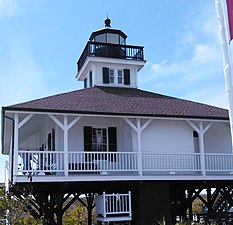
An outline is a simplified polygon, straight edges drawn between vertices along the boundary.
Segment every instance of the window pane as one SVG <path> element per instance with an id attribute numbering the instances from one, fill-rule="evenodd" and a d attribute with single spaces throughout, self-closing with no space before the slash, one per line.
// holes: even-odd
<path id="1" fill-rule="evenodd" d="M 97 35 L 95 38 L 95 42 L 107 43 L 106 42 L 106 35 L 104 34 L 99 34 L 101 35 Z"/>
<path id="2" fill-rule="evenodd" d="M 111 69 L 109 71 L 109 83 L 114 83 L 114 71 L 115 70 Z"/>
<path id="3" fill-rule="evenodd" d="M 122 84 L 123 82 L 123 78 L 122 73 L 123 75 L 122 70 L 118 70 L 118 84 Z"/>
<path id="4" fill-rule="evenodd" d="M 107 33 L 107 43 L 118 44 L 119 44 L 119 35 L 117 34 Z"/>

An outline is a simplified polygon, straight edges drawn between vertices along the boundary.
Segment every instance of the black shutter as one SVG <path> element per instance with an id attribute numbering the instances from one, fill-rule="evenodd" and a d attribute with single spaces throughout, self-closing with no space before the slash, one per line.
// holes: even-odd
<path id="1" fill-rule="evenodd" d="M 130 85 L 130 70 L 128 69 L 124 69 L 124 85 Z"/>
<path id="2" fill-rule="evenodd" d="M 103 67 L 103 83 L 105 84 L 109 84 L 109 68 L 105 67 Z"/>
<path id="3" fill-rule="evenodd" d="M 55 151 L 55 129 L 52 129 L 52 143 L 51 148 L 52 146 L 52 151 Z"/>
<path id="4" fill-rule="evenodd" d="M 84 88 L 87 88 L 87 78 L 85 78 L 84 81 Z"/>
<path id="5" fill-rule="evenodd" d="M 48 136 L 47 144 L 48 146 L 48 150 L 51 151 L 52 149 L 51 140 L 52 142 L 51 137 L 51 133 L 49 133 Z"/>
<path id="6" fill-rule="evenodd" d="M 89 127 L 85 126 L 84 129 L 84 151 L 92 151 L 92 127 Z"/>
<path id="7" fill-rule="evenodd" d="M 117 132 L 116 127 L 109 127 L 108 130 L 109 147 L 109 152 L 117 152 Z M 116 155 L 113 155 L 110 159 L 110 161 L 114 161 L 115 163 L 116 159 Z"/>
<path id="8" fill-rule="evenodd" d="M 92 87 L 92 71 L 90 71 L 89 76 L 89 87 Z"/>

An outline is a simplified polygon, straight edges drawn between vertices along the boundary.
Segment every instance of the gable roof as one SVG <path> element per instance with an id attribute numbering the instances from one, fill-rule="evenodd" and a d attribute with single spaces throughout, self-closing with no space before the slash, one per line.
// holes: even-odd
<path id="1" fill-rule="evenodd" d="M 104 87 L 96 86 L 89 88 L 70 92 L 47 97 L 5 107 L 3 107 L 3 110 L 22 111 L 51 112 L 67 113 L 90 114 L 100 114 L 142 116 L 165 117 L 174 117 L 197 118 L 220 119 L 225 120 L 229 120 L 228 110 L 208 105 L 186 100 L 176 98 L 155 93 L 133 88 Z"/>

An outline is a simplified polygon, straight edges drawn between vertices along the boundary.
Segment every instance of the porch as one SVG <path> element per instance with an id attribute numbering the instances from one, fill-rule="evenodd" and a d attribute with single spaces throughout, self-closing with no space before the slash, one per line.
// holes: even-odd
<path id="1" fill-rule="evenodd" d="M 161 118 L 133 118 L 112 116 L 106 117 L 91 115 L 65 115 L 19 113 L 14 115 L 14 130 L 10 122 L 6 123 L 6 129 L 13 131 L 6 140 L 10 163 L 9 170 L 9 176 L 12 182 L 28 182 L 28 175 L 32 176 L 34 182 L 59 181 L 84 181 L 121 180 L 162 180 L 169 179 L 173 180 L 204 179 L 231 179 L 233 168 L 233 154 L 231 148 L 231 140 L 228 121 L 215 121 Z M 14 139 L 14 143 L 10 142 Z"/>
<path id="2" fill-rule="evenodd" d="M 135 152 L 70 152 L 66 153 L 61 151 L 30 151 L 20 150 L 18 156 L 18 165 L 14 167 L 17 168 L 15 175 L 16 176 L 32 175 L 33 177 L 50 175 L 57 176 L 63 176 L 67 177 L 72 176 L 83 177 L 83 176 L 102 177 L 112 177 L 127 176 L 129 180 L 132 177 L 138 177 L 149 176 L 154 179 L 159 176 L 171 176 L 175 177 L 180 176 L 195 176 L 199 177 L 208 176 L 214 177 L 219 175 L 228 177 L 233 175 L 233 154 L 204 154 L 204 160 L 202 160 L 202 155 L 199 153 L 187 154 L 158 154 L 146 152 L 139 153 Z"/>

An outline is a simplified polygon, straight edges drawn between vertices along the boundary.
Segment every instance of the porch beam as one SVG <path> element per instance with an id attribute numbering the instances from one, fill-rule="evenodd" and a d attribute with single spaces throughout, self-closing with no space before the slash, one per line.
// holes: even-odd
<path id="1" fill-rule="evenodd" d="M 128 126 L 129 124 L 131 128 L 132 128 L 137 132 L 138 132 L 138 128 L 135 126 L 131 120 L 127 118 L 123 118 L 128 124 Z"/>
<path id="2" fill-rule="evenodd" d="M 203 131 L 204 133 L 212 126 L 213 122 L 210 123 L 205 127 Z"/>
<path id="3" fill-rule="evenodd" d="M 48 115 L 48 113 L 55 115 L 62 116 L 64 115 L 64 113 L 54 112 L 37 112 L 39 111 L 34 112 L 28 111 L 10 110 L 5 110 L 6 113 L 16 113 L 25 114 L 44 115 Z M 200 122 L 198 121 L 209 122 L 214 122 L 225 123 L 229 123 L 229 120 L 211 119 L 206 119 L 184 118 L 175 118 L 178 121 L 185 121 L 189 120 L 194 121 Z M 134 119 L 138 118 L 142 119 L 146 119 L 151 118 L 155 120 L 174 120 L 174 118 L 175 117 L 167 117 L 149 116 L 151 117 L 145 116 L 137 116 L 131 115 L 130 118 Z M 95 117 L 103 117 L 103 115 L 99 114 L 83 114 L 71 113 L 67 113 L 68 116 L 72 116 Z M 124 119 L 125 117 L 126 116 L 118 115 L 104 115 L 104 117 L 111 118 L 120 118 Z"/>
<path id="4" fill-rule="evenodd" d="M 26 123 L 35 115 L 32 114 L 30 114 L 24 118 L 20 123 L 19 121 L 18 129 L 19 129 Z"/>
<path id="5" fill-rule="evenodd" d="M 150 119 L 146 121 L 141 128 L 140 127 L 141 132 L 151 123 L 153 119 Z"/>
<path id="6" fill-rule="evenodd" d="M 64 125 L 52 114 L 48 114 L 48 116 L 60 127 L 63 131 L 64 129 Z M 67 117 L 67 116 L 66 115 L 66 117 Z"/>
<path id="7" fill-rule="evenodd" d="M 77 117 L 72 121 L 68 124 L 68 130 L 74 126 L 81 118 L 81 116 L 79 117 Z"/>
<path id="8" fill-rule="evenodd" d="M 191 121 L 190 120 L 186 120 L 186 121 L 198 134 L 200 132 L 199 128 Z"/>

